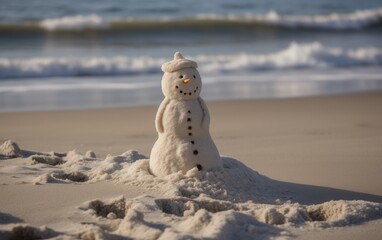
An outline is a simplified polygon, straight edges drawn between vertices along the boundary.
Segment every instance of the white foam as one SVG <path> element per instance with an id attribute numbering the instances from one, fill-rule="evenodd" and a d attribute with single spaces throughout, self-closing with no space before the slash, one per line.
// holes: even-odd
<path id="1" fill-rule="evenodd" d="M 249 14 L 241 16 L 233 15 L 228 15 L 224 16 L 212 14 L 200 15 L 196 19 L 201 19 L 238 21 L 255 22 L 291 28 L 316 28 L 336 30 L 355 30 L 364 28 L 379 22 L 382 17 L 382 8 L 378 8 L 376 9 L 359 10 L 349 13 L 333 13 L 325 15 L 281 15 L 275 11 L 271 11 L 263 15 L 255 15 Z"/>
<path id="2" fill-rule="evenodd" d="M 0 58 L 0 78 L 40 77 L 57 76 L 78 76 L 91 75 L 95 76 L 145 73 L 156 72 L 160 71 L 160 64 L 165 60 L 161 58 L 139 57 L 133 57 L 117 56 L 115 57 L 98 57 L 80 58 L 70 57 L 56 58 L 46 57 L 23 59 L 14 59 Z"/>
<path id="3" fill-rule="evenodd" d="M 39 26 L 45 29 L 50 31 L 61 30 L 75 30 L 90 29 L 94 29 L 107 28 L 109 25 L 108 21 L 107 21 L 103 19 L 99 16 L 95 14 L 90 14 L 92 15 L 87 15 L 67 16 L 59 18 L 46 19 L 42 20 L 39 24 Z"/>
<path id="4" fill-rule="evenodd" d="M 370 25 L 379 21 L 382 16 L 382 8 L 378 9 L 360 10 L 350 13 L 334 13 L 327 15 L 316 15 L 310 16 L 311 15 L 300 16 L 284 16 L 280 15 L 275 12 L 271 12 L 264 16 L 263 21 L 289 27 L 312 27 L 330 29 L 336 30 L 355 29 L 360 29 Z"/>
<path id="5" fill-rule="evenodd" d="M 326 68 L 347 67 L 361 65 L 378 65 L 382 63 L 382 49 L 372 48 L 373 47 L 355 49 L 353 50 L 345 50 L 338 48 L 334 48 L 326 47 L 317 42 L 308 44 L 300 44 L 293 42 L 285 49 L 281 51 L 269 54 L 260 55 L 258 54 L 247 54 L 212 56 L 200 56 L 196 58 L 202 67 L 204 65 L 205 70 L 209 72 L 223 71 L 228 72 L 232 72 L 266 70 L 286 69 L 317 68 Z"/>
<path id="6" fill-rule="evenodd" d="M 217 73 L 233 73 L 254 72 L 264 70 L 293 69 L 328 68 L 338 68 L 360 66 L 377 66 L 382 64 L 382 49 L 370 47 L 346 50 L 339 48 L 326 47 L 319 43 L 305 43 L 307 44 L 292 43 L 285 49 L 274 53 L 264 54 L 243 53 L 231 55 L 204 55 L 190 56 L 189 58 L 198 61 L 202 74 Z M 40 77 L 63 76 L 95 76 L 118 75 L 130 75 L 141 74 L 160 73 L 160 65 L 167 60 L 163 58 L 147 57 L 135 57 L 118 56 L 114 57 L 100 57 L 78 58 L 73 57 L 61 58 L 52 58 L 48 57 L 42 58 L 16 59 L 0 58 L 0 78 L 17 78 Z"/>

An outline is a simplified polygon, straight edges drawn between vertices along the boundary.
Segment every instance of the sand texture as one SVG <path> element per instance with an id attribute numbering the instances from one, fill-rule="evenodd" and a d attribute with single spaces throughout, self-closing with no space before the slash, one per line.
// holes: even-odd
<path id="1" fill-rule="evenodd" d="M 156 107 L 75 111 L 15 113 L 0 113 L 0 239 L 227 239 L 380 239 L 382 235 L 382 174 L 382 92 L 296 99 L 231 101 L 207 103 L 211 113 L 211 133 L 222 156 L 223 169 L 207 172 L 193 168 L 185 174 L 177 173 L 162 177 L 155 177 L 148 171 L 150 150 L 157 137 L 154 125 Z"/>

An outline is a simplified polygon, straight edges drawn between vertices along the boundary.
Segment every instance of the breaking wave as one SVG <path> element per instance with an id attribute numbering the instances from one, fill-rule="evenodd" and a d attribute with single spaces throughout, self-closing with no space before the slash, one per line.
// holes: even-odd
<path id="1" fill-rule="evenodd" d="M 271 11 L 264 15 L 229 16 L 207 15 L 198 17 L 197 19 L 208 19 L 222 21 L 227 21 L 247 23 L 252 23 L 262 25 L 266 25 L 278 27 L 295 28 L 327 29 L 334 30 L 356 30 L 365 28 L 374 25 L 382 23 L 382 8 L 377 9 L 360 10 L 350 13 L 334 13 L 326 15 L 281 15 L 274 11 Z"/>
<path id="2" fill-rule="evenodd" d="M 267 70 L 290 69 L 323 68 L 340 68 L 358 66 L 373 66 L 382 65 L 382 49 L 369 47 L 350 50 L 326 47 L 317 42 L 306 44 L 292 43 L 285 49 L 277 52 L 266 54 L 252 54 L 244 53 L 232 55 L 203 55 L 189 56 L 189 58 L 197 61 L 200 67 L 199 68 L 204 74 L 213 73 L 234 73 L 251 72 Z M 142 57 L 115 56 L 117 57 L 91 57 L 77 58 L 73 57 L 59 58 L 42 58 L 16 59 L 0 58 L 0 78 L 26 78 L 41 77 L 64 76 L 95 76 L 118 75 L 130 75 L 160 73 L 160 65 L 170 59 L 166 58 Z"/>
<path id="3" fill-rule="evenodd" d="M 66 31 L 97 30 L 101 31 L 139 29 L 154 30 L 160 28 L 172 29 L 177 28 L 185 30 L 199 30 L 224 27 L 226 31 L 243 28 L 248 29 L 265 28 L 308 29 L 340 30 L 360 30 L 371 26 L 382 25 L 382 7 L 375 9 L 359 10 L 349 13 L 335 13 L 324 15 L 282 15 L 272 10 L 266 14 L 252 15 L 254 14 L 240 15 L 221 15 L 211 14 L 199 15 L 187 18 L 171 18 L 149 19 L 130 18 L 128 19 L 107 19 L 95 14 L 87 15 L 67 16 L 59 18 L 45 19 L 36 23 L 28 23 L 4 25 L 0 25 L 0 31 L 9 31 L 22 29 L 24 31 L 30 30 L 51 31 Z"/>
<path id="4" fill-rule="evenodd" d="M 84 16 L 80 15 L 76 16 L 70 16 L 59 18 L 42 20 L 38 25 L 44 29 L 51 31 L 58 30 L 80 30 L 85 28 L 90 29 L 94 28 L 95 29 L 99 28 L 102 29 L 109 27 L 109 23 L 96 14 L 91 14 L 93 15 L 88 15 Z"/>

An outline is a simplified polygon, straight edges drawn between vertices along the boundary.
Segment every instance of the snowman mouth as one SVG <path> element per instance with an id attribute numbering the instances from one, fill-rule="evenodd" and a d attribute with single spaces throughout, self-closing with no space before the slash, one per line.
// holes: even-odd
<path id="1" fill-rule="evenodd" d="M 185 95 L 192 95 L 196 93 L 199 88 L 197 85 L 194 90 L 191 91 L 179 90 L 179 86 L 177 84 L 176 88 L 179 92 L 179 94 L 187 96 Z"/>

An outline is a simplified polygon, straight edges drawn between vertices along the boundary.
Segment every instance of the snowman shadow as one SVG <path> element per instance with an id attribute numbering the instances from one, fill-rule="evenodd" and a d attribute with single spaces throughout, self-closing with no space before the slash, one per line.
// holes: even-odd
<path id="1" fill-rule="evenodd" d="M 343 200 L 361 200 L 373 202 L 382 203 L 382 196 L 378 195 L 346 190 L 342 189 L 338 189 L 329 187 L 311 185 L 286 182 L 275 180 L 272 179 L 273 185 L 278 188 L 287 191 L 291 201 L 296 202 L 307 205 L 314 204 L 318 204 L 330 201 Z"/>
<path id="2" fill-rule="evenodd" d="M 253 189 L 257 189 L 259 196 L 263 195 L 263 201 L 266 197 L 266 202 L 270 203 L 279 201 L 279 200 L 295 202 L 306 205 L 315 204 L 320 204 L 328 201 L 345 200 L 361 200 L 382 203 L 382 196 L 359 192 L 333 188 L 329 187 L 304 184 L 275 180 L 263 175 L 241 163 L 240 161 L 230 157 L 222 157 L 223 165 L 223 169 L 227 172 L 226 177 L 227 176 L 237 180 L 232 182 L 236 184 L 232 187 L 239 188 L 250 186 L 253 181 L 261 185 L 256 187 L 252 185 Z M 255 200 L 251 197 L 245 200 Z M 248 191 L 248 189 L 243 189 L 244 191 Z M 229 176 L 231 172 L 232 176 Z"/>

